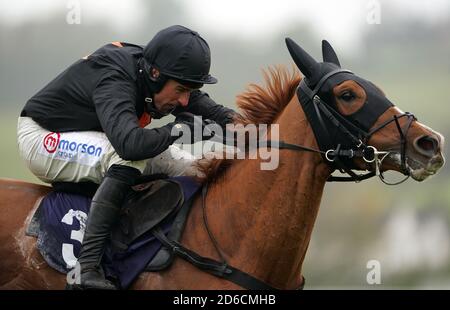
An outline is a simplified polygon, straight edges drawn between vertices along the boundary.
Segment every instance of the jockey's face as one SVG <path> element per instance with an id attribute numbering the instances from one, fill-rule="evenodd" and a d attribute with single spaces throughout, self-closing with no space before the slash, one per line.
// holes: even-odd
<path id="1" fill-rule="evenodd" d="M 154 95 L 154 104 L 158 111 L 164 114 L 168 114 L 178 106 L 185 107 L 188 105 L 190 94 L 193 89 L 183 85 L 171 79 L 169 79 L 159 93 Z"/>

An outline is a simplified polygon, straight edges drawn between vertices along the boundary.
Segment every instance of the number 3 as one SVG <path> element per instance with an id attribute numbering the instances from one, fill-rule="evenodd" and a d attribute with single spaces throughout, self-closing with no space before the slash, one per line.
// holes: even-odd
<path id="1" fill-rule="evenodd" d="M 73 219 L 74 217 L 79 221 L 80 225 L 80 230 L 72 230 L 70 238 L 77 241 L 81 243 L 85 232 L 87 217 L 86 213 L 82 211 L 70 209 L 64 216 L 61 221 L 61 222 L 69 225 L 73 225 Z M 67 265 L 67 268 L 73 268 L 76 266 L 77 258 L 74 253 L 73 244 L 67 243 L 62 243 L 62 254 L 64 261 Z"/>

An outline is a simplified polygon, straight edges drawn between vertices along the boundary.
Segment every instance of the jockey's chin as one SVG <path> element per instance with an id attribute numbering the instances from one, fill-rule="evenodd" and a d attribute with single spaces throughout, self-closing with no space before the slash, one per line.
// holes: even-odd
<path id="1" fill-rule="evenodd" d="M 163 104 L 155 104 L 155 106 L 159 113 L 160 113 L 165 116 L 166 116 L 172 113 L 178 105 L 177 103 L 167 103 Z"/>
<path id="2" fill-rule="evenodd" d="M 176 107 L 176 104 L 166 104 L 168 105 L 164 105 L 160 111 L 163 114 L 167 115 L 171 113 Z"/>

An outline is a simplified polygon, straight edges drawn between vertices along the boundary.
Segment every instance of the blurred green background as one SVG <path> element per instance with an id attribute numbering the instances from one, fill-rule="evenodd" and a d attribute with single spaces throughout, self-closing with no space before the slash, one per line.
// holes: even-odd
<path id="1" fill-rule="evenodd" d="M 0 115 L 1 149 L 0 176 L 37 182 L 19 159 L 16 146 L 16 120 L 26 100 L 71 63 L 108 42 L 119 41 L 146 44 L 159 29 L 174 24 L 183 24 L 200 32 L 207 39 L 212 51 L 212 74 L 219 78 L 220 84 L 205 88 L 217 102 L 233 108 L 236 95 L 244 90 L 248 83 L 261 81 L 261 69 L 274 64 L 291 65 L 291 60 L 284 44 L 284 37 L 290 36 L 319 60 L 321 39 L 327 38 L 335 47 L 343 66 L 376 83 L 386 92 L 389 98 L 403 110 L 415 113 L 419 120 L 448 137 L 450 132 L 450 36 L 450 6 L 444 1 L 429 2 L 383 1 L 348 1 L 340 7 L 333 6 L 331 1 L 315 1 L 313 9 L 303 11 L 295 6 L 301 2 L 306 9 L 309 2 L 277 1 L 241 2 L 230 1 L 228 6 L 218 1 L 217 6 L 205 1 L 130 1 L 121 14 L 123 1 L 99 1 L 95 5 L 88 1 L 75 1 L 81 5 L 81 24 L 69 24 L 66 19 L 74 1 L 10 1 L 0 0 Z M 357 184 L 327 184 L 323 200 L 303 269 L 308 288 L 347 288 L 370 289 L 401 288 L 450 288 L 450 171 L 447 164 L 438 175 L 422 183 L 410 181 L 395 187 L 386 186 L 376 179 Z M 381 269 L 381 285 L 369 285 L 366 280 L 369 260 L 379 260 Z M 274 25 L 261 23 L 261 15 L 289 5 L 294 7 L 273 20 Z M 367 15 L 373 13 L 373 3 L 379 4 L 380 24 L 368 23 Z M 225 22 L 214 22 L 214 14 L 219 14 Z M 238 11 L 245 17 L 241 20 L 232 14 Z M 320 19 L 320 14 L 330 17 L 326 20 Z"/>

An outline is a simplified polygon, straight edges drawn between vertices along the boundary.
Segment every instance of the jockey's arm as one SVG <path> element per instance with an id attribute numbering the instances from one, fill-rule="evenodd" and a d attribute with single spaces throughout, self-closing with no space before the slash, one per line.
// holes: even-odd
<path id="1" fill-rule="evenodd" d="M 136 85 L 118 72 L 115 72 L 103 77 L 96 87 L 93 94 L 93 100 L 98 118 L 102 128 L 116 152 L 122 159 L 136 161 L 151 158 L 161 153 L 169 147 L 177 138 L 170 135 L 173 123 L 168 124 L 162 127 L 152 129 L 140 128 L 135 106 L 136 98 Z"/>
<path id="2" fill-rule="evenodd" d="M 172 114 L 176 116 L 182 112 L 189 112 L 195 115 L 199 115 L 203 117 L 203 119 L 209 119 L 214 121 L 223 127 L 227 124 L 233 122 L 234 117 L 237 113 L 232 109 L 228 108 L 216 103 L 215 101 L 210 98 L 208 94 L 199 90 L 194 90 L 191 94 L 189 100 L 189 104 L 185 107 L 177 107 Z"/>

